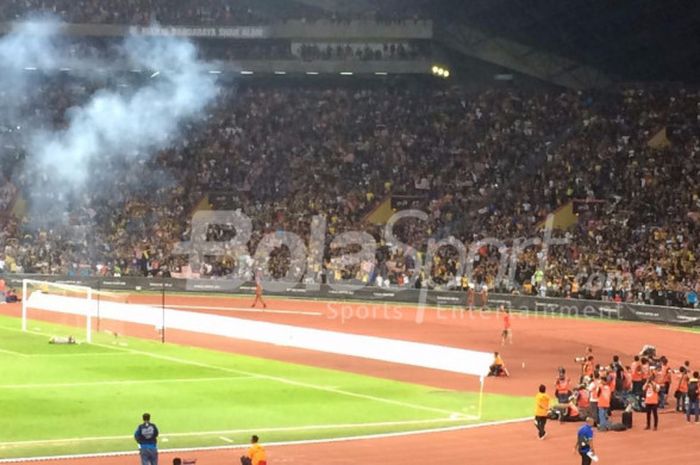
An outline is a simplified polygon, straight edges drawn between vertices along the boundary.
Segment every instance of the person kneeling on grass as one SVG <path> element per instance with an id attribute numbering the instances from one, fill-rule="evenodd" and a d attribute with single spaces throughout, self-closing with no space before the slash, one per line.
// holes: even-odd
<path id="1" fill-rule="evenodd" d="M 494 352 L 494 362 L 490 367 L 488 376 L 509 376 L 509 372 L 506 368 L 503 360 L 499 353 L 500 352 Z"/>
<path id="2" fill-rule="evenodd" d="M 75 344 L 77 343 L 76 339 L 72 336 L 63 337 L 59 336 L 52 336 L 49 341 L 49 344 L 57 344 L 61 345 L 66 344 Z"/>

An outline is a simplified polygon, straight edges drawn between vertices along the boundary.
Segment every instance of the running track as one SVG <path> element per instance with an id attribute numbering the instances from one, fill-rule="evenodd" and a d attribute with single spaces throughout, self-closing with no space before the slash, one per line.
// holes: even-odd
<path id="1" fill-rule="evenodd" d="M 655 344 L 676 366 L 686 359 L 693 361 L 700 335 L 647 324 L 554 318 L 513 317 L 515 345 L 499 348 L 500 318 L 494 313 L 427 310 L 422 316 L 410 307 L 289 300 L 269 300 L 268 307 L 279 312 L 249 312 L 250 298 L 168 296 L 165 306 L 308 327 L 426 342 L 487 351 L 500 350 L 512 374 L 511 378 L 488 379 L 486 391 L 531 396 L 541 382 L 552 386 L 558 366 L 565 366 L 574 378 L 577 368 L 572 358 L 581 353 L 587 344 L 592 344 L 598 361 L 608 361 L 614 352 L 627 359 L 647 343 Z M 320 461 L 325 464 L 395 464 L 399 465 L 481 463 L 503 464 L 540 463 L 581 463 L 573 451 L 575 425 L 550 424 L 548 437 L 543 441 L 537 441 L 534 425 L 526 423 L 368 440 L 268 447 L 269 464 L 306 464 Z M 180 331 L 168 331 L 168 341 L 287 361 L 308 364 L 429 385 L 444 389 L 474 389 L 476 381 L 460 376 L 419 368 L 214 337 Z M 659 432 L 644 431 L 638 426 L 644 422 L 640 415 L 635 416 L 636 428 L 630 432 L 597 434 L 598 452 L 605 462 L 614 460 L 619 463 L 656 464 L 661 457 L 665 463 L 683 463 L 695 458 L 691 445 L 700 434 L 700 426 L 686 423 L 680 415 L 670 412 L 661 415 Z M 197 458 L 198 465 L 229 465 L 237 462 L 242 449 L 181 453 L 184 458 Z M 134 456 L 42 461 L 25 463 L 75 465 L 112 465 L 139 462 Z M 134 336 L 156 338 L 153 329 L 113 322 L 102 322 L 103 327 Z M 131 296 L 131 302 L 160 304 L 160 296 Z M 19 306 L 7 305 L 0 308 L 3 313 L 17 315 Z M 163 463 L 169 463 L 172 455 L 162 454 Z M 60 315 L 43 315 L 56 321 Z"/>

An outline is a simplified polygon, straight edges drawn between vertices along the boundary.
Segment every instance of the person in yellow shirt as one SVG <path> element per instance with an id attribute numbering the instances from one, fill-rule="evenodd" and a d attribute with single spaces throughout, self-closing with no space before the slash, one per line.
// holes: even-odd
<path id="1" fill-rule="evenodd" d="M 488 376 L 509 376 L 509 373 L 505 366 L 503 359 L 498 352 L 494 352 L 494 363 L 490 366 L 490 370 Z"/>
<path id="2" fill-rule="evenodd" d="M 251 437 L 251 445 L 244 457 L 248 459 L 247 463 L 250 465 L 267 465 L 266 454 L 264 447 L 259 443 L 259 438 L 256 434 Z M 242 457 L 242 464 L 245 465 Z"/>
<path id="3" fill-rule="evenodd" d="M 546 386 L 542 384 L 539 387 L 539 391 L 535 398 L 535 422 L 538 432 L 538 438 L 541 440 L 545 438 L 547 434 L 545 430 L 550 401 L 550 397 L 546 393 Z"/>

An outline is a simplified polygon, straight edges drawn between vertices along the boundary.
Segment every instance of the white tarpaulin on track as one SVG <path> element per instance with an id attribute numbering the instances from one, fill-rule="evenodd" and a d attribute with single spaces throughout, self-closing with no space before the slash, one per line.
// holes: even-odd
<path id="1" fill-rule="evenodd" d="M 203 313 L 198 313 L 144 305 L 91 300 L 80 298 L 33 292 L 27 301 L 29 308 L 61 313 L 97 317 L 106 319 L 153 326 L 158 328 L 174 329 L 330 353 L 447 371 L 482 377 L 486 376 L 494 356 L 490 353 L 423 343 L 323 330 Z"/>

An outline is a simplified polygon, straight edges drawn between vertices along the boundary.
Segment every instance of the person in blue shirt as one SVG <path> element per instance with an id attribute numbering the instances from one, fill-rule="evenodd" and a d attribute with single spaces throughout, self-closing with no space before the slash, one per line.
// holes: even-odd
<path id="1" fill-rule="evenodd" d="M 581 460 L 582 465 L 590 465 L 592 462 L 592 457 L 595 457 L 595 453 L 593 443 L 593 436 L 594 434 L 593 427 L 595 423 L 593 418 L 587 416 L 586 423 L 578 429 L 575 450 L 581 457 L 582 461 Z"/>
<path id="2" fill-rule="evenodd" d="M 142 416 L 143 422 L 135 429 L 134 437 L 139 446 L 140 456 L 142 465 L 158 465 L 158 459 L 157 440 L 159 433 L 159 431 L 156 425 L 150 422 L 150 414 L 145 412 Z"/>

